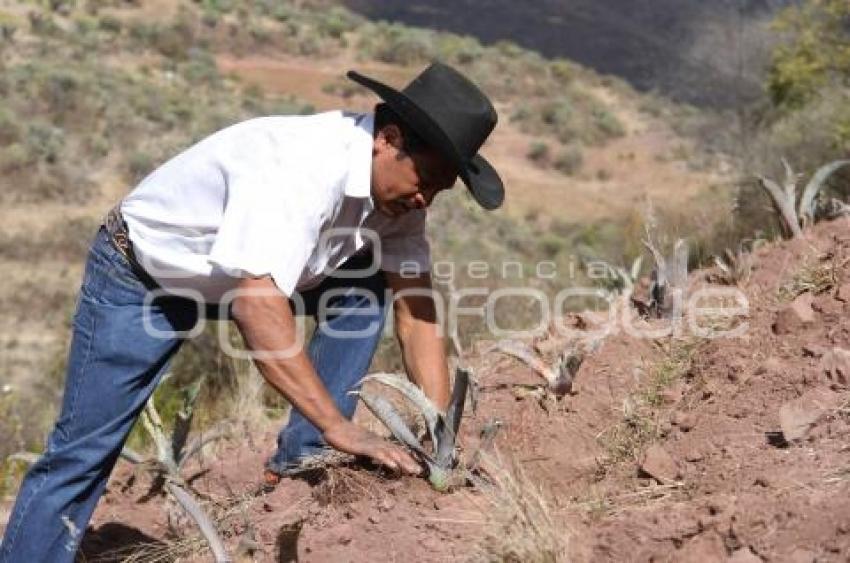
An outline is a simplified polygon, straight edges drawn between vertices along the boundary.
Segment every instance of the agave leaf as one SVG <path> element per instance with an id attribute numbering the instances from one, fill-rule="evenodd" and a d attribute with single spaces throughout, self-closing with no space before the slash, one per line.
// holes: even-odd
<path id="1" fill-rule="evenodd" d="M 636 281 L 639 277 L 643 261 L 643 255 L 638 255 L 633 262 L 631 267 L 630 276 L 632 281 Z"/>
<path id="2" fill-rule="evenodd" d="M 788 194 L 787 189 L 783 190 L 776 182 L 766 177 L 760 176 L 758 178 L 762 187 L 767 191 L 770 196 L 774 207 L 779 213 L 782 219 L 782 225 L 786 233 L 796 238 L 802 237 L 802 231 L 794 207 L 794 193 Z"/>
<path id="3" fill-rule="evenodd" d="M 728 276 L 731 272 L 729 267 L 720 257 L 715 255 L 714 258 L 715 266 Z"/>
<path id="4" fill-rule="evenodd" d="M 205 378 L 203 375 L 183 390 L 183 403 L 180 410 L 176 413 L 174 421 L 174 427 L 171 438 L 172 458 L 179 464 L 183 457 L 185 448 L 191 428 L 196 403 L 203 383 Z"/>
<path id="5" fill-rule="evenodd" d="M 451 400 L 446 418 L 448 426 L 454 434 L 457 434 L 460 425 L 465 403 L 467 393 L 470 383 L 470 374 L 468 370 L 461 367 L 457 368 Z"/>
<path id="6" fill-rule="evenodd" d="M 788 160 L 782 156 L 781 161 L 785 174 L 785 182 L 784 189 L 786 197 L 791 201 L 793 208 L 793 203 L 796 192 L 796 185 L 798 180 L 798 176 L 794 171 Z"/>
<path id="7" fill-rule="evenodd" d="M 674 253 L 672 259 L 672 264 L 669 264 L 670 269 L 668 273 L 668 279 L 673 287 L 683 289 L 687 285 L 689 252 L 687 242 L 683 239 L 679 239 L 675 242 L 674 249 Z"/>
<path id="8" fill-rule="evenodd" d="M 451 399 L 446 418 L 446 422 L 435 444 L 436 460 L 438 465 L 446 469 L 452 467 L 454 460 L 456 439 L 462 418 L 466 397 L 470 382 L 470 375 L 468 371 L 459 367 L 456 371 L 454 386 Z"/>
<path id="9" fill-rule="evenodd" d="M 550 386 L 554 385 L 557 379 L 557 374 L 542 361 L 527 344 L 514 340 L 502 340 L 497 343 L 497 347 L 499 351 L 522 361 L 547 381 Z"/>
<path id="10" fill-rule="evenodd" d="M 395 389 L 413 403 L 422 415 L 426 422 L 432 440 L 436 447 L 441 430 L 440 429 L 445 423 L 445 415 L 437 409 L 420 388 L 405 378 L 390 374 L 384 373 L 378 373 L 366 377 L 363 381 L 372 380 Z"/>
<path id="11" fill-rule="evenodd" d="M 850 164 L 850 160 L 837 160 L 823 166 L 817 170 L 804 189 L 799 206 L 799 215 L 807 225 L 814 224 L 814 202 L 819 192 L 829 177 L 838 170 L 843 167 Z"/>
<path id="12" fill-rule="evenodd" d="M 396 410 L 388 401 L 381 397 L 367 393 L 362 392 L 355 393 L 359 395 L 363 402 L 372 413 L 388 428 L 395 438 L 426 459 L 431 458 L 411 431 L 406 425 L 400 415 Z"/>

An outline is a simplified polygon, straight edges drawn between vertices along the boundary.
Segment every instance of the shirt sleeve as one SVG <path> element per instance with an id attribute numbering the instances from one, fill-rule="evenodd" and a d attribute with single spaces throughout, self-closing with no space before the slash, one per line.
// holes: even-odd
<path id="1" fill-rule="evenodd" d="M 381 238 L 381 269 L 393 273 L 422 273 L 431 271 L 431 262 L 430 247 L 426 237 L 427 214 L 425 210 L 415 210 L 407 213 L 395 221 L 393 226 Z"/>
<path id="2" fill-rule="evenodd" d="M 270 276 L 281 291 L 288 296 L 292 295 L 304 268 L 318 243 L 320 234 L 322 206 L 320 201 L 315 201 L 315 191 L 302 189 L 306 183 L 291 170 L 284 181 L 274 174 L 256 170 L 243 170 L 229 174 L 227 181 L 227 196 L 220 227 L 210 253 L 209 259 L 214 268 L 219 268 L 227 275 L 241 278 Z M 292 185 L 283 187 L 282 181 Z"/>

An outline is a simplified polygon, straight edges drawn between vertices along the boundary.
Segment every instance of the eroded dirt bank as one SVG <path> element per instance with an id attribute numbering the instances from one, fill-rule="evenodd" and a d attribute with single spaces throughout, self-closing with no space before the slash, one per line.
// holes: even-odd
<path id="1" fill-rule="evenodd" d="M 755 271 L 741 286 L 749 300 L 749 313 L 733 322 L 749 324 L 742 337 L 710 340 L 689 336 L 653 340 L 611 335 L 581 368 L 572 394 L 559 402 L 538 398 L 515 384 L 539 382 L 529 368 L 495 351 L 492 343 L 480 343 L 468 358 L 481 386 L 477 411 L 464 419 L 463 434 L 466 456 L 475 449 L 482 428 L 497 419 L 504 425 L 496 443 L 503 468 L 522 474 L 513 481 L 515 494 L 533 496 L 540 490 L 546 509 L 536 502 L 511 504 L 511 491 L 485 493 L 466 487 L 444 496 L 431 490 L 423 479 L 392 477 L 356 464 L 338 464 L 283 481 L 273 492 L 257 493 L 264 458 L 271 452 L 275 427 L 239 429 L 239 437 L 205 456 L 192 483 L 215 513 L 231 550 L 247 561 L 458 561 L 473 559 L 525 560 L 543 550 L 521 545 L 524 540 L 554 537 L 565 561 L 847 561 L 850 554 L 850 392 L 850 221 L 818 225 L 804 240 L 767 245 L 755 252 Z M 85 541 L 86 560 L 121 559 L 145 542 L 142 558 L 207 560 L 191 525 L 161 497 L 146 499 L 148 476 L 125 465 L 116 472 Z M 551 337 L 535 343 L 542 355 L 552 357 L 564 344 Z M 593 315 L 568 321 L 591 331 Z M 692 275 L 694 287 L 707 284 L 707 271 Z M 364 424 L 375 424 L 363 413 Z"/>

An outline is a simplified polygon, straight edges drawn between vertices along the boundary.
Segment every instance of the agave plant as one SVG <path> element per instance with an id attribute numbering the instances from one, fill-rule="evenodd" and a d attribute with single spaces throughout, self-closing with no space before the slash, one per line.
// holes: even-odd
<path id="1" fill-rule="evenodd" d="M 165 490 L 195 522 L 208 544 L 216 562 L 228 562 L 232 560 L 227 553 L 214 521 L 199 503 L 181 472 L 186 462 L 193 457 L 200 454 L 206 445 L 226 437 L 229 432 L 223 427 L 188 441 L 196 404 L 204 377 L 201 377 L 183 391 L 183 400 L 181 408 L 175 415 L 171 436 L 168 435 L 155 403 L 154 398 L 150 398 L 140 418 L 143 427 L 154 442 L 156 449 L 156 457 L 148 459 L 126 446 L 122 450 L 121 457 L 135 466 L 146 469 L 151 472 L 154 478 L 148 497 Z M 170 374 L 165 374 L 163 381 L 169 378 Z"/>
<path id="2" fill-rule="evenodd" d="M 800 175 L 794 172 L 788 161 L 784 157 L 781 161 L 785 172 L 785 181 L 781 187 L 778 182 L 763 176 L 758 177 L 760 184 L 769 195 L 773 204 L 780 216 L 783 230 L 786 235 L 795 238 L 803 237 L 802 229 L 814 224 L 819 211 L 825 211 L 828 216 L 830 203 L 818 205 L 818 197 L 822 189 L 831 175 L 841 168 L 850 165 L 850 160 L 838 160 L 827 164 L 818 169 L 804 188 L 800 197 L 799 206 L 795 209 L 797 194 L 797 186 Z"/>
<path id="3" fill-rule="evenodd" d="M 720 256 L 715 255 L 714 260 L 717 272 L 708 279 L 727 285 L 736 285 L 749 279 L 753 269 L 753 257 L 751 253 L 746 251 L 742 244 L 738 248 L 735 252 L 728 248 Z"/>
<path id="4" fill-rule="evenodd" d="M 401 393 L 422 416 L 426 424 L 433 447 L 431 452 L 427 451 L 411 429 L 405 423 L 402 417 L 392 404 L 383 397 L 363 390 L 356 392 L 370 411 L 388 428 L 394 437 L 415 452 L 426 466 L 428 471 L 428 479 L 434 489 L 442 492 L 447 490 L 453 485 L 453 470 L 457 463 L 456 441 L 470 380 L 470 372 L 462 368 L 457 368 L 449 409 L 444 413 L 433 404 L 420 388 L 405 378 L 393 374 L 381 373 L 368 376 L 363 381 L 372 381 L 394 389 Z"/>
<path id="5" fill-rule="evenodd" d="M 502 353 L 513 357 L 523 362 L 546 381 L 546 389 L 556 397 L 561 397 L 572 392 L 573 381 L 584 359 L 584 354 L 569 346 L 560 356 L 554 366 L 547 365 L 528 344 L 517 340 L 502 340 L 497 343 L 497 350 Z"/>

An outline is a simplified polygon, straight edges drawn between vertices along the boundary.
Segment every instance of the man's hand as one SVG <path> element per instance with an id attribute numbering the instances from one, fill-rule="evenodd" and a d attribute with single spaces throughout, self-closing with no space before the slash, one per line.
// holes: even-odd
<path id="1" fill-rule="evenodd" d="M 338 450 L 355 455 L 367 456 L 378 463 L 392 470 L 417 475 L 421 473 L 422 468 L 405 449 L 389 442 L 349 421 L 345 420 L 331 427 L 324 432 L 323 437 L 328 444 Z"/>
<path id="2" fill-rule="evenodd" d="M 262 353 L 255 356 L 255 362 L 265 379 L 311 422 L 322 431 L 325 439 L 332 447 L 351 454 L 367 456 L 391 469 L 416 474 L 421 473 L 421 468 L 405 450 L 357 426 L 342 416 L 304 351 L 298 346 L 295 321 L 287 299 L 277 288 L 271 279 L 267 277 L 258 279 L 242 279 L 239 287 L 246 290 L 233 301 L 233 317 L 249 350 Z M 292 349 L 292 354 L 269 357 L 267 353 Z"/>

